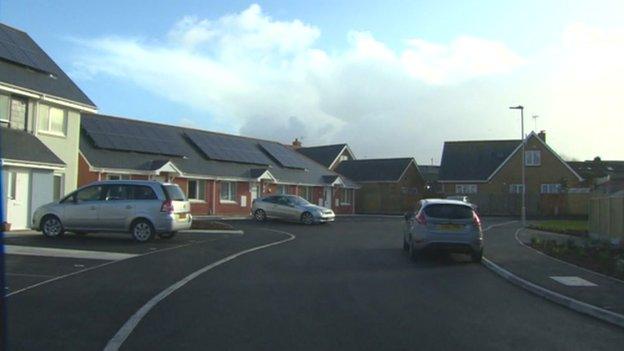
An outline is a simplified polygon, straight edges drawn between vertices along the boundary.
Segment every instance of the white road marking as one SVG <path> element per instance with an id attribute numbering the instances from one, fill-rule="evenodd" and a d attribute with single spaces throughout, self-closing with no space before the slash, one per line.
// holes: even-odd
<path id="1" fill-rule="evenodd" d="M 140 322 L 158 303 L 188 283 L 202 274 L 216 267 L 249 253 L 288 242 L 297 238 L 292 234 L 281 231 L 269 229 L 264 229 L 266 230 L 289 235 L 287 239 L 251 248 L 226 257 L 208 265 L 194 272 L 162 291 L 151 299 L 129 318 L 113 337 L 108 342 L 103 351 L 109 351 L 118 350 Z"/>
<path id="2" fill-rule="evenodd" d="M 121 260 L 137 256 L 137 254 L 132 254 L 112 252 L 79 250 L 41 247 L 10 245 L 5 245 L 5 254 L 34 256 L 68 258 L 89 259 L 110 260 Z"/>
<path id="3" fill-rule="evenodd" d="M 597 286 L 597 285 L 589 281 L 577 276 L 551 276 L 550 278 L 562 284 L 567 286 L 580 287 L 592 287 Z"/>
<path id="4" fill-rule="evenodd" d="M 509 221 L 501 223 L 491 225 L 487 227 L 483 230 L 484 232 L 496 227 L 504 226 L 510 224 L 515 223 L 518 221 L 516 220 L 512 220 L 514 221 Z"/>

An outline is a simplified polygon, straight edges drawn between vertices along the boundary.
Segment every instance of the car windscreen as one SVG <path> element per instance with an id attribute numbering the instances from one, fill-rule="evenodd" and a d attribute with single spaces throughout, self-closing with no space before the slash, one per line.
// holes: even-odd
<path id="1" fill-rule="evenodd" d="M 305 206 L 310 204 L 309 202 L 302 198 L 297 196 L 293 196 L 289 197 L 289 199 L 293 204 L 301 206 Z"/>
<path id="2" fill-rule="evenodd" d="M 173 201 L 186 201 L 186 198 L 179 186 L 175 185 L 163 185 L 163 187 L 167 193 L 169 199 Z"/>
<path id="3" fill-rule="evenodd" d="M 425 207 L 424 212 L 428 217 L 438 218 L 453 219 L 473 219 L 473 210 L 471 207 L 459 205 L 451 204 L 433 204 Z"/>

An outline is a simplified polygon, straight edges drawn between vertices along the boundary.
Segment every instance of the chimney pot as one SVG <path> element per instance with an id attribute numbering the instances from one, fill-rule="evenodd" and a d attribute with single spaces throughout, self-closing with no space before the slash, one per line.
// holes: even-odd
<path id="1" fill-rule="evenodd" d="M 538 133 L 538 137 L 545 143 L 546 143 L 546 134 L 544 130 L 543 130 Z"/>
<path id="2" fill-rule="evenodd" d="M 295 138 L 295 139 L 292 143 L 293 148 L 296 149 L 300 148 L 302 145 L 301 141 L 298 140 L 298 138 Z"/>

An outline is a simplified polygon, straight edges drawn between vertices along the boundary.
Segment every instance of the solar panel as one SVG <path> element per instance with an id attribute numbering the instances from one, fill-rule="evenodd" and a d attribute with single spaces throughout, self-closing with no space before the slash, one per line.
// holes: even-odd
<path id="1" fill-rule="evenodd" d="M 236 137 L 214 134 L 187 131 L 186 134 L 193 143 L 210 159 L 224 161 L 265 165 L 270 165 L 270 160 L 259 150 L 255 141 Z"/>
<path id="2" fill-rule="evenodd" d="M 284 167 L 291 168 L 305 169 L 306 165 L 301 158 L 299 154 L 283 145 L 275 143 L 261 142 L 260 145 L 264 150 L 280 164 Z"/>
<path id="3" fill-rule="evenodd" d="M 172 128 L 164 127 L 155 125 L 138 123 L 122 120 L 112 120 L 93 118 L 83 118 L 81 122 L 82 128 L 93 141 L 96 147 L 103 149 L 117 150 L 166 155 L 173 156 L 183 156 L 185 153 L 179 142 L 179 137 Z"/>
<path id="4" fill-rule="evenodd" d="M 0 25 L 0 58 L 46 73 L 53 73 L 57 70 L 51 61 L 40 48 L 39 48 L 28 38 L 26 34 Z"/>

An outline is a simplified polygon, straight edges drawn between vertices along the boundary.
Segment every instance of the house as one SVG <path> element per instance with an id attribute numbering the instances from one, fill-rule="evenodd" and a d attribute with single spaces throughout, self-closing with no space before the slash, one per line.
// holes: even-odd
<path id="1" fill-rule="evenodd" d="M 11 224 L 11 229 L 24 229 L 28 227 L 32 213 L 38 206 L 54 200 L 75 189 L 77 185 L 78 167 L 77 159 L 79 138 L 80 112 L 96 112 L 96 106 L 63 71 L 33 40 L 27 33 L 0 23 L 0 133 L 1 141 L 0 160 L 2 167 L 3 206 L 5 213 L 3 220 Z"/>
<path id="2" fill-rule="evenodd" d="M 389 158 L 387 159 L 377 159 L 347 160 L 340 162 L 336 168 L 336 172 L 354 181 L 360 186 L 355 201 L 355 213 L 370 214 L 402 214 L 414 208 L 415 204 L 425 195 L 425 181 L 418 168 L 414 158 Z"/>
<path id="3" fill-rule="evenodd" d="M 151 179 L 177 183 L 186 193 L 191 202 L 191 212 L 196 215 L 249 215 L 253 199 L 268 194 L 298 194 L 313 203 L 332 208 L 337 213 L 353 213 L 354 190 L 358 187 L 355 183 L 295 151 L 289 146 L 272 141 L 251 138 L 96 114 L 82 114 L 79 165 L 79 184 L 83 185 L 97 180 L 114 179 Z"/>
<path id="4" fill-rule="evenodd" d="M 309 147 L 302 147 L 300 142 L 296 139 L 293 143 L 293 148 L 302 154 L 315 161 L 332 170 L 336 169 L 340 162 L 357 159 L 347 144 L 339 144 Z"/>
<path id="5" fill-rule="evenodd" d="M 570 161 L 568 163 L 579 175 L 585 179 L 585 184 L 588 188 L 592 189 L 595 194 L 612 194 L 619 191 L 624 190 L 624 161 L 601 160 L 598 156 L 594 160 L 580 161 Z"/>
<path id="6" fill-rule="evenodd" d="M 519 215 L 521 210 L 522 192 L 521 162 L 524 158 L 526 176 L 526 201 L 527 215 L 538 216 L 567 215 L 586 215 L 588 194 L 583 188 L 583 178 L 546 143 L 546 135 L 543 131 L 538 134 L 533 132 L 526 137 L 525 157 L 521 156 L 522 140 L 457 141 L 445 142 L 443 152 L 439 180 L 445 195 L 467 195 L 472 202 L 478 205 L 481 213 L 488 215 Z"/>
<path id="7" fill-rule="evenodd" d="M 432 194 L 437 194 L 442 192 L 442 188 L 439 182 L 439 176 L 440 166 L 436 165 L 418 165 L 418 168 L 425 181 L 425 187 L 427 191 Z"/>

